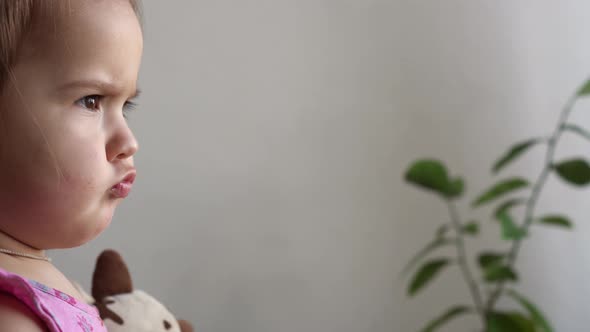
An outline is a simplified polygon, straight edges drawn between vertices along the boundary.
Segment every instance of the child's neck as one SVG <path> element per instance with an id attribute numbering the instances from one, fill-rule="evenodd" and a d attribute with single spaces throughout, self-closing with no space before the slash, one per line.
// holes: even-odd
<path id="1" fill-rule="evenodd" d="M 53 288 L 57 289 L 82 301 L 83 298 L 78 291 L 68 279 L 58 270 L 50 262 L 0 253 L 0 268 L 9 272 L 17 274 L 27 279 L 34 280 Z M 44 256 L 44 251 L 28 245 L 14 238 L 0 230 L 0 247 L 14 251 L 40 256 Z"/>
<path id="2" fill-rule="evenodd" d="M 28 254 L 36 256 L 45 256 L 44 250 L 38 249 L 18 240 L 6 233 L 0 230 L 0 248 L 7 249 L 15 252 Z M 0 253 L 1 254 L 5 253 Z"/>

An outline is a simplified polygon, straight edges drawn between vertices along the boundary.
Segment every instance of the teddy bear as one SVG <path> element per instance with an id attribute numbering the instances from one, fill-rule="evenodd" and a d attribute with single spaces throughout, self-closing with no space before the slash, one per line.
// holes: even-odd
<path id="1" fill-rule="evenodd" d="M 116 250 L 108 249 L 102 252 L 97 259 L 92 281 L 92 296 L 88 295 L 77 283 L 76 286 L 88 302 L 96 306 L 109 332 L 193 332 L 193 327 L 188 321 L 178 320 L 156 299 L 142 290 L 133 289 L 132 279 L 128 269 L 121 255 Z"/>

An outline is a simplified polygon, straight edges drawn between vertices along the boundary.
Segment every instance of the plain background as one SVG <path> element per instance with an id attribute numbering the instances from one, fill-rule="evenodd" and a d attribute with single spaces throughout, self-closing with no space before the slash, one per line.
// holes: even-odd
<path id="1" fill-rule="evenodd" d="M 157 297 L 176 314 L 193 322 L 197 331 L 284 332 L 357 332 L 414 331 L 451 304 L 470 302 L 457 268 L 450 268 L 414 300 L 405 298 L 406 278 L 399 278 L 403 265 L 430 238 L 436 226 L 448 220 L 445 207 L 435 197 L 407 185 L 401 177 L 409 163 L 416 158 L 433 157 L 445 160 L 452 173 L 465 176 L 469 192 L 460 205 L 462 215 L 480 219 L 485 234 L 482 241 L 467 242 L 472 251 L 481 247 L 503 248 L 497 224 L 489 219 L 489 209 L 470 211 L 467 202 L 495 180 L 490 174 L 490 165 L 512 142 L 550 133 L 567 98 L 590 74 L 590 2 L 582 0 L 546 1 L 445 0 L 441 1 L 351 0 L 179 0 L 171 1 L 145 1 L 145 50 L 140 82 L 143 92 L 139 109 L 129 120 L 141 144 L 136 159 L 139 174 L 131 196 L 118 208 L 111 227 L 96 240 L 78 249 L 50 253 L 71 278 L 89 287 L 95 259 L 103 248 L 116 248 L 126 257 L 136 285 Z M 518 288 L 542 307 L 557 331 L 586 331 L 590 284 L 586 283 L 590 270 L 588 190 L 571 188 L 552 176 L 541 199 L 539 212 L 566 212 L 575 222 L 574 232 L 537 227 L 526 242 L 519 261 L 522 283 Z M 536 176 L 543 157 L 541 147 L 506 169 L 500 177 L 512 175 Z M 558 158 L 588 153 L 590 144 L 568 134 L 560 146 Z M 572 120 L 590 128 L 590 102 L 580 102 Z M 472 331 L 477 321 L 470 318 L 454 321 L 445 331 Z"/>

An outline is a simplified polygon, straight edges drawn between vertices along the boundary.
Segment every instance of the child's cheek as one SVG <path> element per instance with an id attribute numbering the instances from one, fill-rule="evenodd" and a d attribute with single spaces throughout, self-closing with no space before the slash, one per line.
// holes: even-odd
<path id="1" fill-rule="evenodd" d="M 78 152 L 75 157 L 67 154 L 62 161 L 64 171 L 63 178 L 64 182 L 64 187 L 71 191 L 77 192 L 78 194 L 82 193 L 91 192 L 98 190 L 105 190 L 106 182 L 104 178 L 105 168 L 104 170 L 105 162 L 97 151 L 92 149 L 87 149 Z"/>

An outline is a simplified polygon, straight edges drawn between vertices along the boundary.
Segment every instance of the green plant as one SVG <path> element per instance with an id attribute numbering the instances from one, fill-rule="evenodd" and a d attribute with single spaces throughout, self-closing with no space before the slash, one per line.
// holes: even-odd
<path id="1" fill-rule="evenodd" d="M 476 314 L 481 322 L 481 330 L 488 332 L 554 332 L 549 322 L 538 308 L 512 287 L 519 280 L 515 264 L 523 242 L 529 234 L 533 225 L 551 225 L 571 229 L 572 223 L 568 217 L 562 214 L 539 215 L 535 213 L 539 197 L 549 176 L 555 174 L 569 184 L 576 186 L 590 185 L 590 165 L 582 157 L 555 161 L 555 151 L 562 134 L 568 131 L 590 140 L 590 132 L 567 121 L 577 100 L 590 95 L 590 79 L 567 101 L 561 113 L 558 123 L 551 136 L 524 140 L 512 146 L 492 167 L 492 173 L 497 174 L 507 165 L 535 146 L 544 145 L 546 149 L 543 167 L 535 181 L 531 182 L 523 177 L 509 177 L 501 179 L 470 202 L 473 208 L 497 202 L 492 218 L 498 221 L 503 240 L 510 241 L 510 249 L 506 251 L 482 251 L 477 256 L 477 262 L 483 277 L 481 282 L 476 279 L 469 265 L 465 238 L 477 236 L 480 230 L 479 223 L 475 221 L 464 222 L 461 218 L 455 203 L 464 193 L 464 180 L 460 177 L 451 177 L 442 161 L 431 159 L 418 160 L 411 164 L 405 174 L 405 181 L 436 194 L 447 205 L 451 221 L 438 227 L 432 240 L 410 260 L 404 271 L 416 270 L 408 285 L 408 296 L 414 296 L 448 267 L 454 264 L 459 267 L 473 300 L 473 304 L 453 306 L 428 323 L 421 331 L 426 332 L 434 331 L 450 320 L 466 314 Z M 495 308 L 501 296 L 508 296 L 522 307 L 522 311 L 508 311 Z M 453 258 L 444 257 L 425 259 L 437 249 L 454 245 L 458 254 Z M 511 210 L 517 206 L 524 206 L 523 218 L 515 218 Z M 481 283 L 485 284 L 490 291 L 484 294 Z M 423 264 L 415 269 L 418 263 Z"/>

